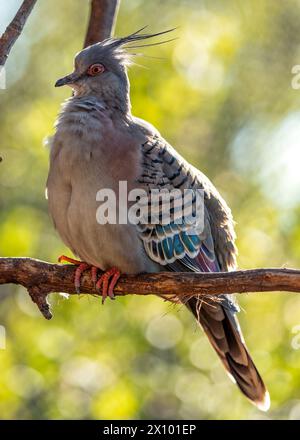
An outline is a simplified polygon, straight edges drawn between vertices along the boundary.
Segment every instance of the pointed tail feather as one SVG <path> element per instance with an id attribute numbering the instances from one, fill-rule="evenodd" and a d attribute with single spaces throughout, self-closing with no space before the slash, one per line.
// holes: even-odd
<path id="1" fill-rule="evenodd" d="M 198 298 L 191 298 L 186 305 L 194 315 L 204 330 L 208 338 L 224 365 L 228 373 L 245 396 L 262 411 L 268 411 L 270 404 L 269 394 L 257 369 L 247 349 L 237 320 L 231 311 L 227 309 L 220 304 L 215 302 L 210 304 L 202 302 L 200 305 Z"/>

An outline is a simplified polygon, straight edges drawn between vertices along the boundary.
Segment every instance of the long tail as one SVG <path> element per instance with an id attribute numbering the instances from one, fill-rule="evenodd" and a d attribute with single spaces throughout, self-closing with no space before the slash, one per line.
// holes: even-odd
<path id="1" fill-rule="evenodd" d="M 226 309 L 218 303 L 209 304 L 202 302 L 200 308 L 198 298 L 191 298 L 186 304 L 202 327 L 229 374 L 234 380 L 244 395 L 261 410 L 265 411 L 269 410 L 270 402 L 269 394 L 257 369 L 247 349 L 237 320 L 232 312 Z"/>

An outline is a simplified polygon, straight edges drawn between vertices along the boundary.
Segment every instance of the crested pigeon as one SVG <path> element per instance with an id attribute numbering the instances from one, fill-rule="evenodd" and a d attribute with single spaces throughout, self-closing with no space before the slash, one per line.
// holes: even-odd
<path id="1" fill-rule="evenodd" d="M 131 58 L 128 48 L 147 46 L 145 40 L 165 33 L 145 34 L 141 30 L 125 37 L 108 39 L 84 49 L 76 55 L 73 73 L 57 81 L 56 86 L 70 85 L 74 95 L 64 103 L 56 123 L 56 131 L 52 141 L 47 189 L 50 215 L 63 241 L 80 260 L 76 269 L 75 284 L 78 291 L 82 271 L 92 266 L 92 275 L 97 287 L 101 287 L 104 299 L 108 294 L 113 299 L 113 289 L 121 273 L 134 273 L 168 271 L 217 272 L 233 270 L 236 266 L 235 235 L 231 211 L 209 179 L 180 156 L 151 124 L 132 115 L 131 109 L 127 68 Z M 126 223 L 99 224 L 96 219 L 98 204 L 96 195 L 100 189 L 107 188 L 118 194 L 119 182 L 126 182 L 128 193 L 136 188 L 144 189 L 148 195 L 155 188 L 180 189 L 201 189 L 204 194 L 203 228 L 198 234 L 189 232 L 189 225 L 163 222 L 138 224 Z M 185 303 L 203 329 L 228 373 L 246 397 L 260 409 L 265 410 L 269 408 L 269 394 L 246 347 L 236 316 L 238 307 L 233 297 L 225 292 L 218 303 L 208 299 L 202 302 L 191 296 Z M 106 272 L 97 281 L 97 268 Z M 61 257 L 69 261 L 77 264 L 77 260 Z"/>

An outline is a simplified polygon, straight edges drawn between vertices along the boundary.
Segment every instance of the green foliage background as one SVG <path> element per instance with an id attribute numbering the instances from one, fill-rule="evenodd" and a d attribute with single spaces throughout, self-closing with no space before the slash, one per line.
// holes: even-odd
<path id="1" fill-rule="evenodd" d="M 300 1 L 250 0 L 204 1 L 188 0 L 123 0 L 118 20 L 116 35 L 125 35 L 147 24 L 152 32 L 178 26 L 175 42 L 143 50 L 146 56 L 137 61 L 142 66 L 133 66 L 130 71 L 132 101 L 134 114 L 150 121 L 190 161 L 210 177 L 232 208 L 237 224 L 240 268 L 280 266 L 300 267 L 300 194 L 299 190 L 300 132 L 300 91 L 291 87 L 291 68 L 300 62 Z M 231 383 L 202 333 L 186 311 L 155 298 L 130 297 L 101 305 L 98 299 L 85 297 L 66 299 L 52 295 L 54 318 L 49 323 L 42 318 L 22 288 L 2 286 L 0 290 L 0 324 L 6 328 L 6 349 L 0 350 L 0 418 L 77 418 L 81 419 L 118 418 L 195 418 L 199 419 L 300 418 L 300 326 L 300 296 L 296 294 L 253 294 L 240 298 L 242 309 L 240 319 L 248 345 L 270 390 L 272 405 L 270 413 L 262 414 L 246 401 Z M 81 49 L 88 15 L 88 0 L 39 0 L 22 36 L 15 46 L 7 64 L 7 90 L 0 90 L 0 154 L 3 159 L 0 165 L 0 256 L 29 256 L 55 262 L 58 255 L 68 253 L 54 230 L 48 215 L 44 192 L 49 152 L 42 145 L 44 138 L 53 132 L 53 124 L 61 102 L 71 94 L 69 89 L 55 89 L 53 85 L 56 79 L 71 71 L 73 55 Z M 21 2 L 0 0 L 0 32 L 4 29 Z"/>

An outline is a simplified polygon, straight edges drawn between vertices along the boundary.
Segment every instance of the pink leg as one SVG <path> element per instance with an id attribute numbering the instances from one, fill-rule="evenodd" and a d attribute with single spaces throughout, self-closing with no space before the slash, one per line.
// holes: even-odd
<path id="1" fill-rule="evenodd" d="M 120 276 L 120 271 L 116 268 L 114 267 L 104 272 L 96 284 L 96 289 L 100 294 L 100 289 L 102 286 L 102 303 L 103 305 L 108 295 L 111 299 L 115 299 L 114 292 L 114 287 L 115 287 Z"/>
<path id="2" fill-rule="evenodd" d="M 77 267 L 75 271 L 75 276 L 74 280 L 75 290 L 77 294 L 80 294 L 81 278 L 84 271 L 89 268 L 89 265 L 86 263 L 80 263 Z"/>
<path id="3" fill-rule="evenodd" d="M 91 275 L 95 286 L 96 286 L 97 280 L 97 276 L 98 268 L 82 261 L 78 260 L 77 260 L 63 255 L 58 258 L 59 263 L 65 261 L 75 265 L 76 266 L 74 282 L 76 293 L 80 293 L 81 278 L 84 271 L 90 268 L 91 270 Z"/>

